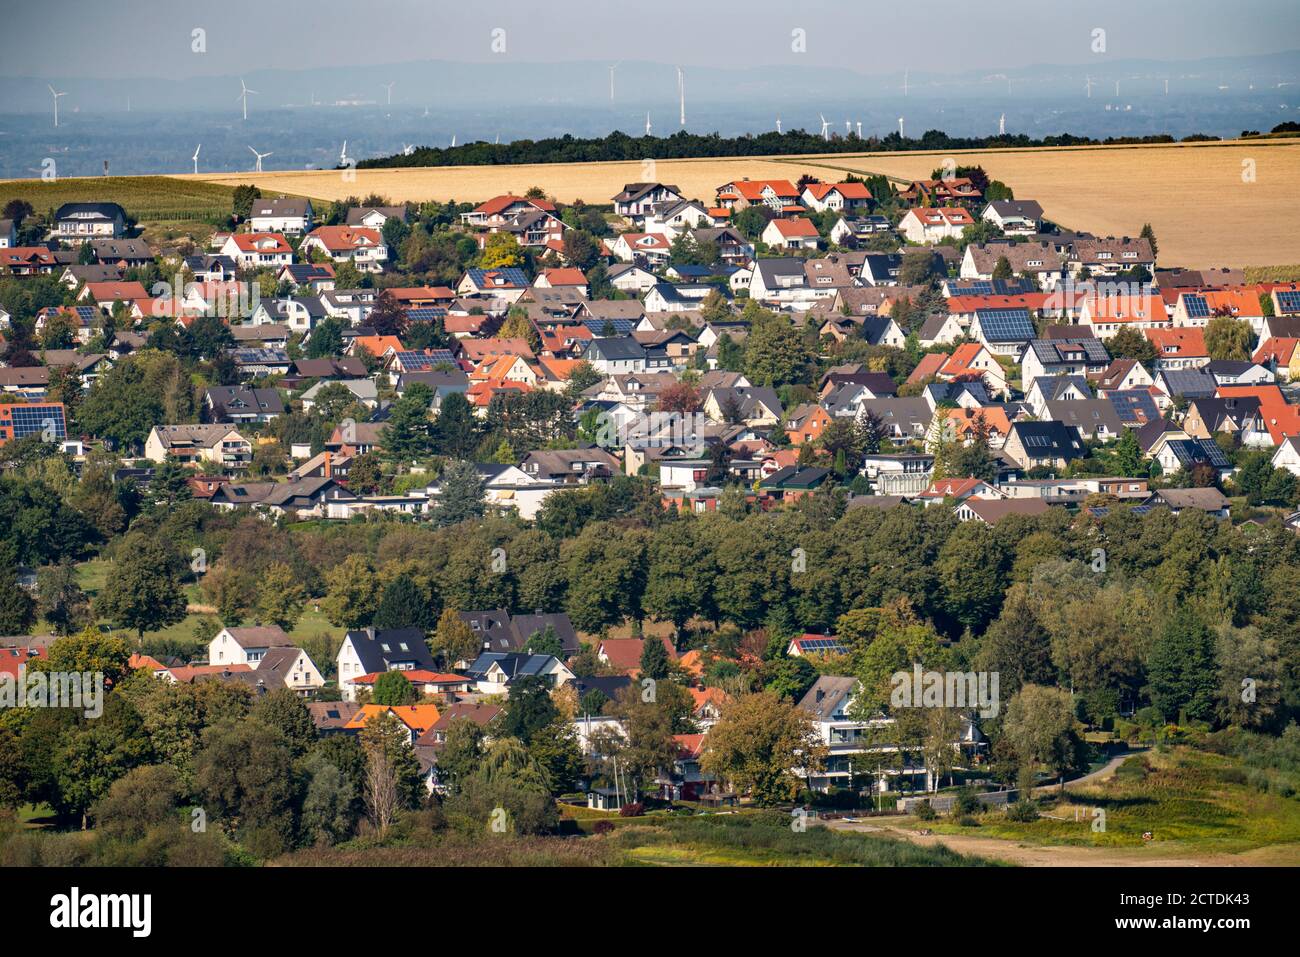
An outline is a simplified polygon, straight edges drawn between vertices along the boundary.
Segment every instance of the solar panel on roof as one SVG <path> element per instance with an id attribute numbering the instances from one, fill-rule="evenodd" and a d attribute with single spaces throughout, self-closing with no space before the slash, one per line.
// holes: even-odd
<path id="1" fill-rule="evenodd" d="M 606 319 L 596 318 L 582 320 L 584 326 L 596 336 L 604 335 L 607 327 L 612 328 L 615 337 L 628 335 L 634 330 L 636 323 L 629 319 Z"/>
<path id="2" fill-rule="evenodd" d="M 1300 291 L 1280 291 L 1276 293 L 1277 302 L 1285 313 L 1300 313 Z"/>
<path id="3" fill-rule="evenodd" d="M 413 322 L 431 322 L 444 319 L 446 315 L 446 309 L 437 307 L 417 307 L 407 310 L 407 318 Z"/>
<path id="4" fill-rule="evenodd" d="M 1184 306 L 1188 316 L 1192 318 L 1205 318 L 1209 316 L 1209 308 L 1206 299 L 1202 295 L 1184 294 Z"/>
<path id="5" fill-rule="evenodd" d="M 66 429 L 62 407 L 53 405 L 15 405 L 10 407 L 9 413 L 13 438 L 18 439 L 33 435 L 42 435 L 48 440 L 61 440 L 66 438 Z"/>
<path id="6" fill-rule="evenodd" d="M 1023 308 L 1001 309 L 976 310 L 976 315 L 980 324 L 980 328 L 985 338 L 997 341 L 1029 340 L 1034 337 L 1034 328 L 1027 309 Z"/>

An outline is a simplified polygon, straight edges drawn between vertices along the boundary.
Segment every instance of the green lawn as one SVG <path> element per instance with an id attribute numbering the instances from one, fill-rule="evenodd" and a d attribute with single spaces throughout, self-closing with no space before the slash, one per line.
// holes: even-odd
<path id="1" fill-rule="evenodd" d="M 1233 758 L 1181 746 L 1128 759 L 1117 774 L 1097 784 L 1081 787 L 1041 806 L 1044 817 L 1029 823 L 1011 822 L 999 810 L 979 816 L 980 827 L 963 827 L 945 817 L 933 822 L 907 822 L 911 826 L 929 828 L 936 832 L 1005 839 L 1033 844 L 1102 847 L 1129 847 L 1154 846 L 1167 855 L 1234 854 L 1270 848 L 1293 863 L 1300 863 L 1300 799 L 1248 785 L 1243 763 Z M 1094 809 L 1104 810 L 1105 830 L 1093 830 Z M 1152 842 L 1143 841 L 1143 832 L 1152 832 Z"/>
<path id="2" fill-rule="evenodd" d="M 157 639 L 194 644 L 197 655 L 199 644 L 195 637 L 197 627 L 207 619 L 220 623 L 219 616 L 213 611 L 192 610 L 182 621 L 145 635 L 146 640 Z M 296 641 L 326 633 L 341 640 L 345 629 L 332 625 L 322 612 L 316 610 L 313 603 L 308 601 L 299 620 L 289 634 Z M 112 563 L 104 559 L 94 559 L 77 565 L 78 583 L 92 599 L 103 589 Z M 188 603 L 197 608 L 208 607 L 198 583 L 189 583 L 185 588 Z M 111 622 L 100 620 L 99 625 L 112 626 Z"/>

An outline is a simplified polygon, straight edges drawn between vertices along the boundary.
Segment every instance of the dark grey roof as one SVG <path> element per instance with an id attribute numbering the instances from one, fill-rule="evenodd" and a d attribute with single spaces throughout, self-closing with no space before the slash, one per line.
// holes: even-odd
<path id="1" fill-rule="evenodd" d="M 1186 439 L 1172 439 L 1167 442 L 1167 446 L 1182 467 L 1189 469 L 1198 464 L 1208 464 L 1217 469 L 1225 470 L 1232 468 L 1231 463 L 1216 442 L 1210 439 L 1190 438 Z"/>
<path id="2" fill-rule="evenodd" d="M 277 415 L 285 413 L 280 393 L 275 389 L 252 388 L 246 385 L 208 387 L 206 397 L 214 416 L 222 418 L 235 414 L 252 412 Z"/>
<path id="3" fill-rule="evenodd" d="M 552 662 L 558 661 L 552 655 L 517 653 L 484 652 L 470 665 L 466 672 L 469 677 L 478 680 L 486 676 L 493 663 L 498 665 L 507 677 L 507 683 L 519 677 L 543 674 Z"/>
<path id="4" fill-rule="evenodd" d="M 1102 340 L 1093 337 L 1081 338 L 1066 339 L 1035 339 L 1029 344 L 1039 362 L 1044 365 L 1059 364 L 1072 361 L 1068 353 L 1081 351 L 1086 362 L 1090 364 L 1110 363 L 1111 358 Z"/>
<path id="5" fill-rule="evenodd" d="M 1217 392 L 1218 384 L 1214 377 L 1203 369 L 1185 369 L 1183 370 L 1164 370 L 1159 373 L 1165 384 L 1170 396 L 1211 397 Z"/>
<path id="6" fill-rule="evenodd" d="M 1061 458 L 1068 459 L 1084 457 L 1086 450 L 1076 430 L 1058 421 L 1045 422 L 1016 422 L 1011 425 L 1012 434 L 1018 434 L 1022 448 L 1030 458 Z"/>
<path id="7" fill-rule="evenodd" d="M 631 336 L 594 338 L 585 350 L 585 357 L 589 359 L 601 359 L 609 361 L 636 359 L 644 359 L 646 355 L 645 347 Z"/>
<path id="8" fill-rule="evenodd" d="M 378 630 L 370 628 L 346 632 L 346 639 L 350 640 L 361 662 L 364 674 L 386 671 L 397 665 L 409 665 L 430 670 L 436 670 L 436 664 L 425 642 L 424 632 L 418 628 Z"/>

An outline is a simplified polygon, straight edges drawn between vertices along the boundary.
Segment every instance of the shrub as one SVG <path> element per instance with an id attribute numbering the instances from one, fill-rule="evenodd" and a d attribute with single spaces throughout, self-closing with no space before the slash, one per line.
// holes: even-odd
<path id="1" fill-rule="evenodd" d="M 974 790 L 969 787 L 960 788 L 955 797 L 953 813 L 956 816 L 977 814 L 984 809 Z"/>
<path id="2" fill-rule="evenodd" d="M 1040 815 L 1036 803 L 1030 800 L 1021 800 L 1009 805 L 1006 813 L 1009 820 L 1021 823 L 1028 823 L 1038 820 Z"/>
<path id="3" fill-rule="evenodd" d="M 638 817 L 644 815 L 644 804 L 641 802 L 635 802 L 623 805 L 620 809 L 619 812 L 620 817 Z"/>
<path id="4" fill-rule="evenodd" d="M 595 822 L 593 829 L 593 833 L 598 835 L 607 834 L 611 832 L 615 829 L 612 821 L 606 820 L 600 820 Z"/>
<path id="5" fill-rule="evenodd" d="M 915 814 L 918 819 L 924 821 L 932 821 L 936 819 L 938 815 L 932 806 L 929 800 L 923 800 L 915 806 Z"/>
<path id="6" fill-rule="evenodd" d="M 957 820 L 960 827 L 977 827 L 981 826 L 978 819 L 971 815 L 964 815 Z"/>

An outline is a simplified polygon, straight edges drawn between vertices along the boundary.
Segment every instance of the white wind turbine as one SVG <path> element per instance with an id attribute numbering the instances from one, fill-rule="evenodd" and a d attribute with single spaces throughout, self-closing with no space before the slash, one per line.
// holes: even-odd
<path id="1" fill-rule="evenodd" d="M 243 112 L 243 119 L 247 121 L 247 95 L 258 95 L 258 91 L 253 90 L 247 87 L 241 76 L 241 93 L 238 98 L 242 102 Z"/>
<path id="2" fill-rule="evenodd" d="M 53 97 L 54 105 L 54 127 L 58 128 L 58 101 L 60 97 L 67 95 L 65 90 L 65 92 L 56 91 L 53 86 L 47 84 L 48 87 Z"/>
<path id="3" fill-rule="evenodd" d="M 999 129 L 998 136 L 1004 136 L 1006 131 L 1005 124 L 1005 113 L 1002 113 L 999 120 Z"/>
<path id="4" fill-rule="evenodd" d="M 201 147 L 200 143 L 196 148 L 195 152 L 192 157 L 194 168 L 194 173 L 198 175 L 198 160 Z"/>
<path id="5" fill-rule="evenodd" d="M 782 121 L 779 115 L 776 119 L 776 132 L 781 135 L 782 132 Z"/>
<path id="6" fill-rule="evenodd" d="M 862 139 L 862 122 L 857 120 L 856 125 L 856 132 L 857 138 Z"/>
<path id="7" fill-rule="evenodd" d="M 263 173 L 262 162 L 263 159 L 272 155 L 272 152 L 260 153 L 250 146 L 249 147 L 250 151 L 253 152 L 256 158 L 256 164 L 254 172 L 259 173 Z"/>
<path id="8" fill-rule="evenodd" d="M 845 123 L 846 131 L 846 137 L 852 133 L 852 124 L 850 120 L 846 119 Z"/>
<path id="9" fill-rule="evenodd" d="M 1093 82 L 1089 76 L 1085 76 L 1085 85 L 1087 98 L 1091 98 L 1091 91 L 1093 86 Z"/>
<path id="10" fill-rule="evenodd" d="M 900 116 L 898 119 L 900 138 L 905 138 L 904 127 L 904 117 Z"/>
<path id="11" fill-rule="evenodd" d="M 623 61 L 619 61 L 609 67 L 610 93 L 610 100 L 612 103 L 615 99 L 615 70 L 620 66 Z"/>
<path id="12" fill-rule="evenodd" d="M 454 133 L 451 139 L 451 146 L 453 149 L 456 145 L 456 136 Z"/>
<path id="13" fill-rule="evenodd" d="M 830 137 L 829 132 L 829 121 L 825 118 L 823 114 L 819 114 L 821 121 L 821 135 L 823 139 L 829 141 Z"/>
<path id="14" fill-rule="evenodd" d="M 340 157 L 340 164 L 346 166 L 349 161 L 346 151 L 347 142 L 345 138 L 343 142 Z"/>
<path id="15" fill-rule="evenodd" d="M 387 89 L 387 105 L 391 106 L 392 98 L 392 91 L 395 84 L 395 80 L 386 84 L 381 84 Z"/>
<path id="16" fill-rule="evenodd" d="M 681 126 L 685 128 L 686 122 L 684 82 L 684 74 L 681 68 L 677 67 L 680 109 L 679 121 Z"/>
<path id="17" fill-rule="evenodd" d="M 406 156 L 413 155 L 415 148 L 414 144 L 404 144 L 402 153 Z"/>
<path id="18" fill-rule="evenodd" d="M 647 112 L 646 117 L 645 130 L 645 134 L 647 137 L 651 135 L 652 128 L 650 114 L 651 113 Z"/>

